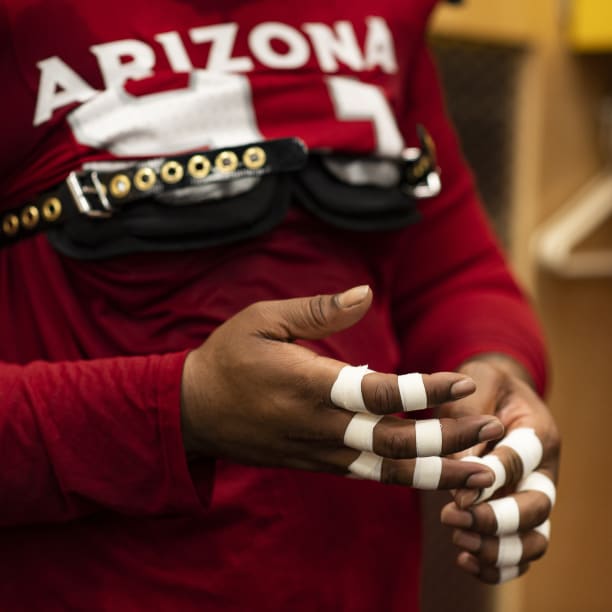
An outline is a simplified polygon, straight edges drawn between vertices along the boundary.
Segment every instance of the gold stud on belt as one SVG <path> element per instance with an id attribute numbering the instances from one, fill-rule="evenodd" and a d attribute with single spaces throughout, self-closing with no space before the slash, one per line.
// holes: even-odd
<path id="1" fill-rule="evenodd" d="M 53 222 L 57 220 L 61 215 L 62 211 L 62 204 L 58 198 L 52 197 L 45 200 L 41 208 L 42 215 L 45 221 L 49 222 Z"/>
<path id="2" fill-rule="evenodd" d="M 184 175 L 184 170 L 182 165 L 174 160 L 170 160 L 162 166 L 160 174 L 163 181 L 168 184 L 173 184 L 181 181 Z"/>
<path id="3" fill-rule="evenodd" d="M 151 168 L 147 167 L 142 167 L 137 170 L 134 175 L 134 186 L 140 191 L 147 191 L 151 189 L 155 184 L 157 180 L 157 177 L 155 173 Z"/>
<path id="4" fill-rule="evenodd" d="M 116 199 L 121 199 L 127 196 L 131 189 L 131 182 L 129 178 L 126 174 L 116 174 L 111 180 L 109 185 L 109 189 L 112 196 Z"/>
<path id="5" fill-rule="evenodd" d="M 211 168 L 211 164 L 208 158 L 202 155 L 197 154 L 191 157 L 188 162 L 187 169 L 190 176 L 197 179 L 201 179 L 206 177 L 209 173 Z"/>
<path id="6" fill-rule="evenodd" d="M 36 227 L 39 221 L 40 217 L 39 211 L 36 207 L 31 205 L 26 207 L 21 214 L 21 224 L 25 229 L 30 230 Z"/>
<path id="7" fill-rule="evenodd" d="M 257 146 L 253 146 L 246 149 L 243 155 L 242 159 L 243 163 L 247 168 L 255 170 L 259 169 L 265 165 L 266 161 L 266 153 L 261 147 Z"/>
<path id="8" fill-rule="evenodd" d="M 11 237 L 16 235 L 19 230 L 20 225 L 19 218 L 13 214 L 8 214 L 4 219 L 2 225 L 2 230 L 5 235 Z"/>
<path id="9" fill-rule="evenodd" d="M 215 167 L 221 172 L 226 173 L 233 172 L 237 168 L 239 161 L 237 155 L 232 151 L 223 151 L 218 154 L 215 160 Z"/>

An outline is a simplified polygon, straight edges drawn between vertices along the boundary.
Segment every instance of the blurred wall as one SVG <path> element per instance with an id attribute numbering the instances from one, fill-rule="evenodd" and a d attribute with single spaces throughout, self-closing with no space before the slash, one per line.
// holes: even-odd
<path id="1" fill-rule="evenodd" d="M 608 278 L 568 280 L 542 268 L 529 245 L 537 229 L 554 214 L 595 174 L 608 171 L 606 147 L 602 147 L 601 112 L 604 99 L 612 94 L 612 20 L 605 17 L 612 4 L 598 0 L 535 0 L 467 0 L 462 7 L 441 7 L 433 26 L 433 41 L 447 88 L 450 108 L 460 132 L 466 153 L 476 170 L 480 188 L 516 272 L 533 297 L 548 336 L 552 368 L 549 403 L 559 423 L 564 442 L 559 495 L 553 518 L 552 543 L 544 560 L 534 564 L 527 576 L 495 591 L 492 604 L 490 592 L 479 609 L 506 612 L 605 612 L 612 610 L 612 581 L 608 576 L 608 553 L 612 540 L 612 526 L 609 521 L 612 493 L 607 474 L 612 470 L 612 401 L 607 389 L 612 379 L 612 269 Z M 491 157 L 473 149 L 482 137 L 476 131 L 492 119 L 500 124 L 490 132 L 494 141 L 505 134 L 506 142 L 501 148 L 506 164 L 492 181 L 491 168 L 479 161 L 479 155 L 491 161 Z M 492 97 L 502 95 L 504 116 L 491 116 L 491 98 L 465 90 L 474 75 L 475 66 L 499 72 L 483 78 L 479 85 L 494 89 Z M 584 241 L 598 247 L 612 249 L 612 222 Z M 575 21 L 587 12 L 597 25 L 597 43 L 590 46 L 588 24 L 580 23 L 581 42 L 577 43 Z M 429 612 L 457 610 L 457 599 L 439 597 L 425 609 Z M 456 53 L 445 52 L 460 45 L 471 58 L 462 69 Z M 598 22 L 598 4 L 603 12 Z"/>

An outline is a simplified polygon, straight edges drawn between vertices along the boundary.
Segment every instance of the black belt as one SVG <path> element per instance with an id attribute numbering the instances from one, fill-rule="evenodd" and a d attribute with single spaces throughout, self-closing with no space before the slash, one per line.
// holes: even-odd
<path id="1" fill-rule="evenodd" d="M 196 152 L 173 157 L 136 161 L 113 171 L 86 170 L 70 173 L 64 181 L 27 204 L 8 211 L 3 215 L 0 230 L 0 248 L 45 231 L 82 215 L 95 219 L 109 218 L 128 204 L 179 189 L 249 177 L 257 177 L 273 173 L 295 172 L 305 167 L 308 156 L 306 145 L 296 137 L 252 143 L 240 146 Z M 400 161 L 402 172 L 401 185 L 408 194 L 423 197 L 419 192 L 427 194 L 431 179 L 435 183 L 437 178 L 434 146 L 426 131 L 419 125 L 420 149 L 409 149 L 410 155 Z M 436 187 L 434 183 L 429 195 L 435 195 Z"/>

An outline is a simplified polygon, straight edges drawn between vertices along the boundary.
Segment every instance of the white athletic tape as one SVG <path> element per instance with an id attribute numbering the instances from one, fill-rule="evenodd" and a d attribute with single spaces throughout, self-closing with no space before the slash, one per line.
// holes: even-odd
<path id="1" fill-rule="evenodd" d="M 497 448 L 504 446 L 511 448 L 519 455 L 523 465 L 523 477 L 526 477 L 538 467 L 542 458 L 543 450 L 541 442 L 532 428 L 519 428 L 512 431 L 497 444 Z"/>
<path id="2" fill-rule="evenodd" d="M 414 470 L 412 486 L 417 489 L 430 490 L 438 489 L 442 470 L 442 458 L 435 456 L 430 457 L 417 457 Z"/>
<path id="3" fill-rule="evenodd" d="M 362 378 L 367 374 L 373 372 L 366 366 L 345 366 L 340 371 L 336 380 L 331 389 L 331 400 L 335 405 L 352 411 L 361 412 L 369 412 L 364 402 L 361 387 Z"/>
<path id="4" fill-rule="evenodd" d="M 380 482 L 381 478 L 382 464 L 383 458 L 368 452 L 362 452 L 348 467 L 349 472 L 354 476 L 363 479 L 372 480 Z"/>
<path id="5" fill-rule="evenodd" d="M 363 451 L 373 451 L 373 441 L 374 429 L 376 425 L 383 417 L 382 415 L 362 414 L 355 414 L 349 423 L 344 434 L 344 443 L 347 447 Z"/>
<path id="6" fill-rule="evenodd" d="M 517 492 L 532 491 L 538 491 L 546 495 L 550 499 L 551 509 L 554 505 L 556 500 L 556 487 L 552 480 L 547 476 L 541 472 L 531 472 L 527 477 L 520 481 L 517 487 Z"/>
<path id="7" fill-rule="evenodd" d="M 496 563 L 496 567 L 500 568 L 505 567 L 517 566 L 521 562 L 523 551 L 523 547 L 521 539 L 519 535 L 512 535 L 510 536 L 500 537 L 498 545 L 498 555 Z"/>
<path id="8" fill-rule="evenodd" d="M 479 496 L 473 504 L 477 504 L 489 499 L 495 492 L 505 484 L 506 480 L 506 471 L 504 465 L 496 455 L 485 455 L 484 457 L 472 456 L 467 456 L 462 458 L 463 461 L 469 461 L 488 466 L 494 473 L 495 479 L 492 485 L 482 490 Z"/>
<path id="9" fill-rule="evenodd" d="M 398 383 L 403 409 L 406 412 L 421 410 L 425 409 L 428 405 L 427 394 L 421 373 L 410 373 L 398 376 Z"/>
<path id="10" fill-rule="evenodd" d="M 519 569 L 516 565 L 515 567 L 503 567 L 499 569 L 499 578 L 498 583 L 503 583 L 518 577 L 520 573 Z"/>
<path id="11" fill-rule="evenodd" d="M 550 540 L 551 528 L 551 523 L 549 519 L 548 519 L 543 523 L 534 528 L 534 532 L 535 531 L 541 535 L 547 539 L 545 540 Z"/>
<path id="12" fill-rule="evenodd" d="M 417 457 L 422 457 L 439 456 L 442 452 L 442 431 L 441 424 L 439 419 L 428 419 L 415 422 L 415 431 L 416 453 Z"/>
<path id="13" fill-rule="evenodd" d="M 496 535 L 501 536 L 514 534 L 518 531 L 520 523 L 520 514 L 518 505 L 515 498 L 511 497 L 506 497 L 488 502 L 495 515 L 497 523 L 497 528 Z"/>

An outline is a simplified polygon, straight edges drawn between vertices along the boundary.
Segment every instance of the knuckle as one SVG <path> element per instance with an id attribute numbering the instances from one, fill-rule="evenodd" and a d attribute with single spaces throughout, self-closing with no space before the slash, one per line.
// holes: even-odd
<path id="1" fill-rule="evenodd" d="M 394 460 L 383 460 L 381 472 L 381 483 L 387 485 L 393 484 L 397 484 L 399 480 L 398 463 Z"/>
<path id="2" fill-rule="evenodd" d="M 326 305 L 325 296 L 321 295 L 317 295 L 308 300 L 309 316 L 316 327 L 325 327 L 328 319 Z"/>
<path id="3" fill-rule="evenodd" d="M 383 439 L 382 444 L 382 454 L 386 457 L 393 459 L 400 459 L 406 457 L 408 454 L 408 443 L 404 436 L 397 431 L 394 431 Z"/>
<path id="4" fill-rule="evenodd" d="M 429 375 L 423 375 L 423 380 L 426 390 L 428 405 L 435 405 L 444 403 L 448 397 L 450 385 L 442 385 L 436 380 L 435 376 Z"/>
<path id="5" fill-rule="evenodd" d="M 380 414 L 388 411 L 392 403 L 392 393 L 389 385 L 384 382 L 377 382 L 374 389 L 372 404 L 371 409 L 372 411 Z"/>
<path id="6" fill-rule="evenodd" d="M 505 456 L 506 472 L 508 476 L 508 480 L 507 484 L 512 485 L 516 485 L 523 476 L 523 464 L 521 459 L 517 453 L 513 450 L 509 449 Z"/>

